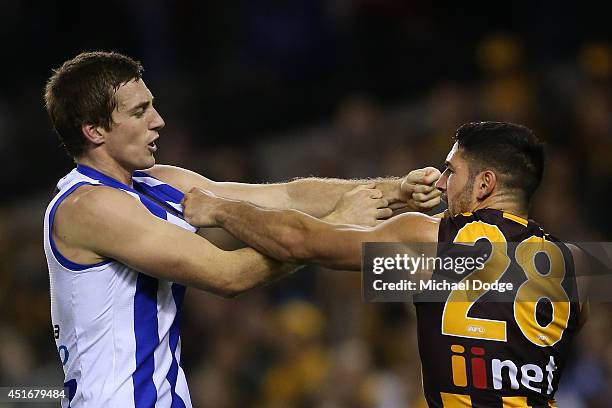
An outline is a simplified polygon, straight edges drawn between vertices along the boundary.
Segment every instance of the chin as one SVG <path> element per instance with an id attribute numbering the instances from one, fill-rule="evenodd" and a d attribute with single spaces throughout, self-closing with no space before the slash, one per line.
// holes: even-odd
<path id="1" fill-rule="evenodd" d="M 449 205 L 448 208 L 449 213 L 453 216 L 456 216 L 465 212 L 467 211 L 460 211 L 462 210 Z"/>
<path id="2" fill-rule="evenodd" d="M 151 157 L 144 160 L 143 160 L 136 165 L 134 166 L 135 170 L 142 170 L 147 169 L 154 166 L 156 162 L 155 158 L 152 155 Z"/>

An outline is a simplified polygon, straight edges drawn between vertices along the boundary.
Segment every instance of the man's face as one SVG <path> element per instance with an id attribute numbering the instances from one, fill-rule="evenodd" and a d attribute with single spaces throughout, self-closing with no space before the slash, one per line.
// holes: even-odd
<path id="1" fill-rule="evenodd" d="M 446 157 L 446 168 L 439 179 L 436 183 L 436 187 L 442 191 L 442 200 L 448 204 L 449 212 L 453 215 L 471 211 L 474 207 L 474 180 L 470 178 L 469 163 L 464 157 L 456 142 Z"/>
<path id="2" fill-rule="evenodd" d="M 142 80 L 133 80 L 121 86 L 115 94 L 117 105 L 112 114 L 113 124 L 110 131 L 105 131 L 105 148 L 110 155 L 114 159 L 124 168 L 132 170 L 149 168 L 155 164 L 154 152 L 158 149 L 154 142 L 159 136 L 158 131 L 166 124 L 153 106 L 153 96 Z"/>

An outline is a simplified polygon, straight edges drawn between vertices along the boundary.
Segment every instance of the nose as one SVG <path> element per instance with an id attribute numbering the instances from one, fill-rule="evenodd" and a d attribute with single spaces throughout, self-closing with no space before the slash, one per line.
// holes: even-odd
<path id="1" fill-rule="evenodd" d="M 439 179 L 438 179 L 434 185 L 437 189 L 443 192 L 445 192 L 447 187 L 447 185 L 446 187 L 448 175 L 447 177 L 447 172 L 443 172 Z"/>
<path id="2" fill-rule="evenodd" d="M 158 130 L 164 127 L 165 126 L 165 122 L 161 116 L 157 111 L 155 108 L 153 108 L 154 114 L 153 120 L 151 121 L 150 126 L 151 130 Z"/>

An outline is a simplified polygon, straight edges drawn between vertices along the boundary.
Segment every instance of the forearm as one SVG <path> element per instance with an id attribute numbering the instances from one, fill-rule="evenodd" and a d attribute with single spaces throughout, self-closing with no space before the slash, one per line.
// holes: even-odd
<path id="1" fill-rule="evenodd" d="M 296 210 L 274 210 L 258 207 L 251 203 L 220 198 L 202 190 L 195 189 L 186 195 L 183 201 L 185 218 L 190 224 L 199 226 L 214 225 L 224 228 L 236 238 L 264 254 L 284 262 L 300 264 L 312 262 L 335 269 L 344 269 L 359 270 L 361 263 L 361 247 L 363 242 L 375 241 L 379 238 L 375 229 L 353 225 L 341 224 L 334 224 L 320 220 Z"/>
<path id="2" fill-rule="evenodd" d="M 318 178 L 306 178 L 295 180 L 285 184 L 287 201 L 287 207 L 284 209 L 295 209 L 318 218 L 320 218 L 330 213 L 334 208 L 343 194 L 351 190 L 357 186 L 375 182 L 377 188 L 383 192 L 383 197 L 391 204 L 401 201 L 401 195 L 400 191 L 401 179 L 397 178 L 382 178 L 363 180 L 350 180 Z"/>
<path id="3" fill-rule="evenodd" d="M 214 187 L 207 188 L 220 196 L 231 199 L 251 202 L 258 206 L 277 209 L 295 209 L 318 218 L 324 217 L 332 212 L 342 195 L 360 185 L 375 183 L 376 189 L 380 190 L 391 207 L 402 201 L 401 190 L 401 179 L 388 177 L 389 178 L 363 179 L 348 180 L 329 178 L 303 178 L 294 180 L 290 182 L 277 184 L 258 184 L 216 183 Z"/>
<path id="4" fill-rule="evenodd" d="M 341 196 L 357 186 L 374 182 L 392 209 L 398 209 L 406 206 L 412 211 L 425 211 L 434 207 L 437 202 L 427 201 L 432 198 L 431 194 L 417 198 L 412 197 L 413 191 L 427 194 L 426 188 L 418 184 L 432 185 L 439 176 L 439 171 L 432 168 L 421 169 L 412 171 L 409 175 L 401 179 L 392 177 L 362 180 L 351 180 L 316 178 L 304 178 L 285 183 L 265 184 L 247 184 L 227 182 L 216 182 L 208 179 L 192 171 L 171 166 L 157 165 L 146 171 L 150 174 L 186 193 L 195 187 L 210 191 L 219 196 L 242 201 L 248 201 L 262 207 L 281 209 L 296 209 L 318 218 L 328 215 L 333 210 Z M 421 204 L 428 202 L 428 206 Z"/>
<path id="5" fill-rule="evenodd" d="M 311 241 L 315 233 L 317 220 L 307 215 L 294 210 L 275 211 L 257 207 L 249 203 L 229 200 L 221 200 L 214 210 L 214 217 L 218 225 L 226 229 L 238 239 L 261 252 L 283 262 L 298 263 L 304 259 L 303 252 L 307 250 L 306 244 Z"/>

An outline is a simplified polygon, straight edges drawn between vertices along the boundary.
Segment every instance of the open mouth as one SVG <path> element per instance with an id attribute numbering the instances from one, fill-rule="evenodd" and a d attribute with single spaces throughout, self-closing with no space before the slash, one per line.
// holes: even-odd
<path id="1" fill-rule="evenodd" d="M 156 146 L 155 142 L 151 142 L 147 145 L 150 151 L 155 152 L 157 150 L 157 146 Z"/>

